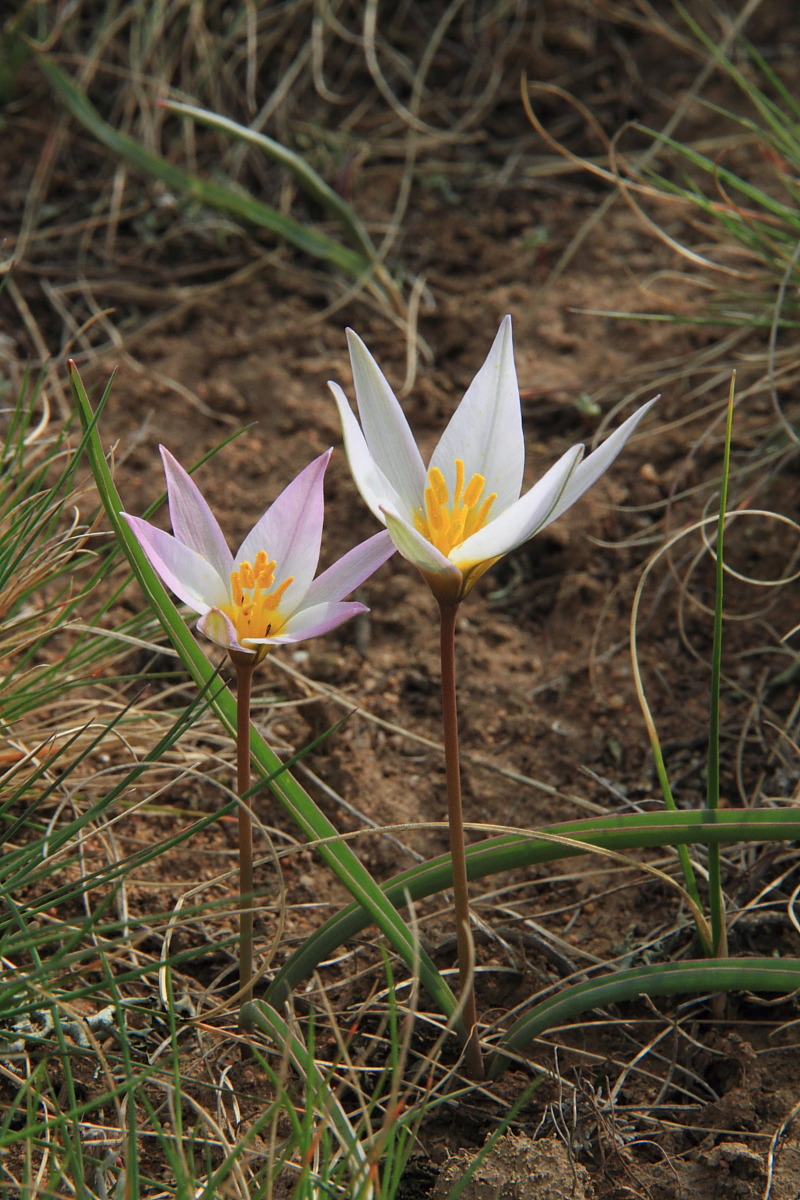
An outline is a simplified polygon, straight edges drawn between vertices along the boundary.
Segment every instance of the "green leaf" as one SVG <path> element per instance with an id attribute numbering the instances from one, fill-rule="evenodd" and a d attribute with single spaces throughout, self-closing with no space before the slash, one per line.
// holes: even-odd
<path id="1" fill-rule="evenodd" d="M 378 263 L 377 251 L 369 236 L 352 207 L 320 177 L 305 159 L 280 143 L 255 130 L 208 110 L 193 105 L 166 100 L 161 106 L 168 111 L 186 115 L 207 126 L 230 134 L 240 140 L 256 146 L 289 170 L 306 193 L 340 220 L 352 246 L 374 266 Z"/>
<path id="2" fill-rule="evenodd" d="M 208 206 L 228 213 L 271 231 L 307 254 L 323 260 L 352 278 L 360 281 L 372 273 L 372 261 L 363 250 L 357 252 L 345 247 L 326 235 L 283 214 L 248 194 L 190 174 L 148 150 L 130 136 L 115 129 L 104 120 L 71 78 L 62 71 L 42 52 L 37 57 L 40 69 L 69 111 L 102 144 L 136 168 L 160 180 L 170 188 L 189 196 Z"/>
<path id="3" fill-rule="evenodd" d="M 663 812 L 586 819 L 554 825 L 542 830 L 543 838 L 533 831 L 488 839 L 467 849 L 467 873 L 470 880 L 535 864 L 550 862 L 606 848 L 618 852 L 637 848 L 759 841 L 800 839 L 800 809 L 775 810 Z M 304 978 L 344 943 L 359 933 L 371 922 L 368 914 L 354 903 L 328 921 L 299 947 L 271 983 L 264 998 L 278 1006 Z M 382 885 L 386 897 L 393 905 L 404 905 L 407 896 L 414 902 L 452 886 L 452 870 L 449 856 L 443 856 L 408 869 Z M 544 840 L 548 834 L 558 837 L 559 841 Z M 565 845 L 563 839 L 570 839 L 574 845 Z"/>
<path id="4" fill-rule="evenodd" d="M 737 959 L 694 960 L 627 969 L 563 989 L 557 995 L 538 1004 L 505 1034 L 502 1041 L 503 1051 L 520 1051 L 543 1032 L 592 1009 L 635 999 L 640 995 L 655 996 L 714 993 L 740 991 L 792 993 L 800 986 L 800 959 L 745 958 Z M 487 1067 L 490 1078 L 496 1078 L 510 1061 L 505 1053 L 499 1052 L 490 1058 Z"/>

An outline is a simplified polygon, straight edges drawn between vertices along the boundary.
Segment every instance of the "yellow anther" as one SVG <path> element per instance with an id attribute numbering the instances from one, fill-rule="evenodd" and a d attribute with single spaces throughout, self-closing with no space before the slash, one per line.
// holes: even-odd
<path id="1" fill-rule="evenodd" d="M 427 490 L 431 495 L 434 502 L 439 505 L 446 505 L 449 498 L 447 486 L 442 472 L 437 468 L 433 468 L 428 473 L 429 487 Z M 463 472 L 463 463 L 462 465 L 462 474 Z"/>
<path id="2" fill-rule="evenodd" d="M 464 506 L 469 509 L 473 507 L 477 502 L 482 494 L 485 487 L 485 477 L 475 473 L 472 477 L 464 493 L 462 502 Z"/>
<path id="3" fill-rule="evenodd" d="M 290 576 L 285 579 L 274 592 L 264 598 L 262 602 L 264 607 L 272 612 L 277 609 L 284 594 L 295 578 Z"/>
<path id="4" fill-rule="evenodd" d="M 455 463 L 455 483 L 452 501 L 443 474 L 437 466 L 428 471 L 428 483 L 424 495 L 424 509 L 417 510 L 414 519 L 415 528 L 443 554 L 448 556 L 452 549 L 485 525 L 497 493 L 493 493 L 482 499 L 486 484 L 485 477 L 477 473 L 473 474 L 465 488 L 465 466 L 463 460 L 457 459 Z"/>
<path id="5" fill-rule="evenodd" d="M 474 526 L 470 532 L 475 532 L 485 524 L 490 510 L 498 493 L 491 493 L 483 502 L 479 510 L 474 514 L 475 518 Z"/>
<path id="6" fill-rule="evenodd" d="M 264 551 L 259 551 L 256 557 L 254 565 L 254 573 L 255 585 L 263 589 L 269 588 L 272 584 L 274 580 L 274 573 L 276 566 L 276 562 L 269 559 Z"/>
<path id="7" fill-rule="evenodd" d="M 457 506 L 461 501 L 461 497 L 464 485 L 465 471 L 463 460 L 457 459 L 455 464 L 456 468 L 456 481 L 454 491 L 454 506 Z"/>
<path id="8" fill-rule="evenodd" d="M 286 577 L 275 590 L 270 591 L 275 579 L 276 561 L 270 559 L 265 551 L 259 550 L 253 564 L 243 560 L 230 575 L 231 589 L 231 603 L 220 607 L 233 624 L 240 642 L 246 644 L 248 639 L 268 637 L 274 630 L 281 627 L 285 618 L 281 619 L 278 611 L 286 591 L 293 582 L 293 577 Z"/>

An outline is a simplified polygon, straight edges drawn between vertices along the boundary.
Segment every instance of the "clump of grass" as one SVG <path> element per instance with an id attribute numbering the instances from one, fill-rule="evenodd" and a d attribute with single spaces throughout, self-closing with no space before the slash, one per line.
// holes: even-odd
<path id="1" fill-rule="evenodd" d="M 735 405 L 742 437 L 730 464 L 731 512 L 760 509 L 766 543 L 785 558 L 766 580 L 750 580 L 730 562 L 725 573 L 740 598 L 746 581 L 770 590 L 751 616 L 747 604 L 730 620 L 763 632 L 763 643 L 738 653 L 740 669 L 757 654 L 771 665 L 752 692 L 728 675 L 725 687 L 749 708 L 749 733 L 739 734 L 735 788 L 739 802 L 752 805 L 764 787 L 743 778 L 741 739 L 758 738 L 771 765 L 760 777 L 774 774 L 796 732 L 796 713 L 788 712 L 788 725 L 772 708 L 773 681 L 791 677 L 791 643 L 780 617 L 783 590 L 795 576 L 797 557 L 791 527 L 793 509 L 791 477 L 800 451 L 796 394 L 800 368 L 795 331 L 798 324 L 798 219 L 796 177 L 800 171 L 799 101 L 777 67 L 746 38 L 747 21 L 759 5 L 747 4 L 732 17 L 711 5 L 698 17 L 676 3 L 677 19 L 647 10 L 651 33 L 677 52 L 702 64 L 674 104 L 662 130 L 635 121 L 611 137 L 578 101 L 572 102 L 604 152 L 596 161 L 574 154 L 550 135 L 537 111 L 538 99 L 555 91 L 548 86 L 526 88 L 523 100 L 530 120 L 548 143 L 576 167 L 606 182 L 611 190 L 596 212 L 600 220 L 613 202 L 626 201 L 646 229 L 674 253 L 674 264 L 640 283 L 641 311 L 578 310 L 609 318 L 707 327 L 717 338 L 703 334 L 703 349 L 631 368 L 627 376 L 633 397 L 646 393 L 652 378 L 667 396 L 679 397 L 672 429 L 680 430 L 688 446 L 684 471 L 673 471 L 664 495 L 649 511 L 664 514 L 660 528 L 643 534 L 639 543 L 676 540 L 666 555 L 676 594 L 680 644 L 700 663 L 706 657 L 692 645 L 690 613 L 707 612 L 708 580 L 700 582 L 705 554 L 686 551 L 685 530 L 715 503 L 716 471 L 712 468 L 725 420 L 718 401 L 735 361 L 738 381 Z M 703 122 L 703 134 L 680 138 L 689 120 Z M 711 81 L 723 86 L 728 99 L 708 100 Z M 766 712 L 781 734 L 773 738 L 760 718 Z"/>
<path id="2" fill-rule="evenodd" d="M 395 254 L 424 137 L 447 149 L 479 138 L 480 123 L 508 97 L 511 84 L 502 64 L 516 62 L 523 26 L 534 19 L 514 6 L 480 14 L 453 6 L 443 14 L 415 2 L 412 20 L 370 4 L 364 12 L 297 0 L 282 6 L 200 4 L 188 18 L 185 9 L 79 0 L 66 12 L 27 3 L 21 16 L 0 29 L 0 52 L 15 62 L 21 40 L 31 76 L 41 67 L 39 94 L 56 100 L 58 120 L 41 128 L 36 167 L 19 205 L 19 233 L 6 250 L 17 269 L 8 296 L 36 356 L 84 356 L 106 349 L 133 351 L 166 310 L 175 312 L 262 272 L 283 287 L 290 268 L 294 289 L 340 304 L 357 294 L 411 325 L 421 296 L 414 290 L 407 306 L 403 268 Z M 402 178 L 381 212 L 362 201 L 361 178 L 373 146 L 385 160 L 405 162 Z M 86 163 L 74 194 L 55 187 L 65 156 Z M 54 248 L 75 267 L 66 277 L 50 278 Z M 30 87 L 16 95 L 10 78 L 12 120 L 27 107 Z M 203 129 L 183 114 L 202 111 L 217 125 Z"/>
<path id="3" fill-rule="evenodd" d="M 141 1063 L 133 1071 L 129 1054 L 100 1049 L 109 1038 L 124 1051 L 159 1003 L 159 981 L 167 965 L 184 974 L 206 951 L 203 939 L 160 955 L 154 948 L 167 931 L 172 912 L 137 912 L 130 893 L 158 869 L 158 863 L 220 816 L 215 810 L 204 817 L 174 809 L 168 834 L 141 842 L 135 835 L 135 812 L 159 813 L 159 792 L 186 775 L 192 757 L 186 733 L 201 737 L 207 696 L 170 710 L 166 687 L 159 706 L 143 703 L 140 673 L 129 668 L 132 650 L 145 658 L 157 655 L 152 617 L 145 611 L 106 630 L 108 607 L 128 580 L 114 543 L 96 529 L 97 497 L 82 465 L 83 439 L 53 417 L 39 385 L 30 380 L 2 412 L 0 499 L 0 700 L 2 704 L 0 763 L 0 950 L 0 1041 L 3 1049 L 2 1190 L 41 1197 L 57 1194 L 63 1182 L 87 1187 L 86 1195 L 105 1195 L 103 1180 L 126 1149 L 124 1114 L 149 1075 Z M 98 1063 L 99 1082 L 86 1093 L 82 1071 L 88 1055 Z M 216 917 L 219 901 L 186 910 L 189 922 Z M 209 773 L 203 786 L 217 786 Z"/>
<path id="4" fill-rule="evenodd" d="M 537 96 L 557 92 L 563 100 L 567 94 L 543 84 L 522 92 L 528 118 L 547 143 L 575 165 L 608 182 L 637 213 L 644 227 L 680 257 L 680 271 L 665 270 L 651 280 L 646 293 L 656 300 L 651 311 L 604 312 L 603 316 L 679 323 L 745 331 L 768 330 L 769 384 L 785 393 L 800 375 L 795 338 L 789 337 L 779 351 L 780 332 L 796 329 L 800 320 L 797 298 L 800 264 L 797 249 L 800 226 L 795 179 L 800 171 L 800 103 L 765 57 L 745 36 L 746 21 L 756 6 L 747 6 L 731 21 L 711 8 L 706 15 L 719 24 L 709 32 L 678 2 L 674 6 L 690 33 L 681 33 L 651 13 L 653 34 L 704 64 L 661 131 L 635 120 L 610 137 L 582 104 L 572 101 L 605 152 L 599 160 L 583 159 L 556 142 L 535 112 Z M 730 82 L 745 102 L 745 111 L 706 98 L 710 78 L 720 76 Z M 682 122 L 699 113 L 714 118 L 714 136 L 690 141 L 679 137 Z M 626 133 L 634 136 L 639 148 L 627 152 L 623 145 Z M 783 421 L 785 433 L 790 436 L 791 421 Z M 719 362 L 730 346 L 720 346 Z"/>

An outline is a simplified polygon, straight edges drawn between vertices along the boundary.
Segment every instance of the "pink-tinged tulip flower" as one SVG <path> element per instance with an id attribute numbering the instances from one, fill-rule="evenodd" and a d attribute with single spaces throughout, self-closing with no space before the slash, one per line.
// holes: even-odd
<path id="1" fill-rule="evenodd" d="M 523 496 L 524 444 L 519 393 L 513 356 L 511 318 L 505 317 L 487 358 L 448 424 L 426 469 L 401 406 L 368 349 L 355 333 L 347 331 L 360 425 L 338 383 L 330 383 L 341 417 L 347 457 L 356 486 L 375 516 L 387 527 L 399 552 L 420 570 L 440 604 L 459 604 L 480 576 L 501 557 L 530 539 L 572 506 L 609 467 L 655 400 L 643 405 L 584 460 L 584 446 L 574 446 Z"/>
<path id="2" fill-rule="evenodd" d="M 328 632 L 351 617 L 366 610 L 363 604 L 341 600 L 364 582 L 396 550 L 385 530 L 350 551 L 315 579 L 320 550 L 324 511 L 323 478 L 332 451 L 327 451 L 306 467 L 272 504 L 244 540 L 236 555 L 232 555 L 215 517 L 193 480 L 166 449 L 160 446 L 167 484 L 170 514 L 174 537 L 138 517 L 123 513 L 154 570 L 177 597 L 200 615 L 197 630 L 245 664 L 261 661 L 271 645 L 296 642 Z"/>

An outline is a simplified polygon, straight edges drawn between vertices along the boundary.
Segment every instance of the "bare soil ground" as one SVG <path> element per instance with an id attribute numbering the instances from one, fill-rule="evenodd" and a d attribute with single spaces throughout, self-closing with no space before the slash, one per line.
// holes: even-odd
<path id="1" fill-rule="evenodd" d="M 585 175 L 536 177 L 543 151 L 512 97 L 493 112 L 458 173 L 424 160 L 393 256 L 426 284 L 418 325 L 432 358 L 421 362 L 403 405 L 426 453 L 486 354 L 501 317 L 512 313 L 531 481 L 569 445 L 599 435 L 619 419 L 611 407 L 664 392 L 659 406 L 608 477 L 548 532 L 492 569 L 461 609 L 458 656 L 467 820 L 488 825 L 533 827 L 586 814 L 660 804 L 630 661 L 629 622 L 633 595 L 647 556 L 714 502 L 729 368 L 739 366 L 743 394 L 736 425 L 736 504 L 792 513 L 797 470 L 748 474 L 748 466 L 774 432 L 771 398 L 759 381 L 762 336 L 742 334 L 726 353 L 717 353 L 726 329 L 615 320 L 577 310 L 650 311 L 679 261 L 620 199 L 587 226 L 608 194 Z M 529 1060 L 549 1072 L 466 1196 L 790 1200 L 800 1195 L 800 1126 L 794 1121 L 800 1077 L 795 1002 L 769 1004 L 741 995 L 720 1022 L 698 1001 L 640 1004 L 602 1014 L 535 1044 Z M 328 475 L 324 560 L 338 556 L 377 528 L 350 481 L 328 378 L 352 389 L 343 328 L 359 331 L 398 390 L 406 375 L 406 342 L 388 317 L 358 297 L 329 311 L 338 291 L 329 277 L 280 247 L 261 257 L 250 274 L 185 302 L 152 308 L 147 332 L 81 368 L 96 388 L 121 364 L 101 430 L 106 445 L 117 444 L 117 481 L 129 511 L 140 512 L 162 491 L 158 442 L 190 465 L 238 426 L 249 427 L 196 476 L 234 544 L 292 476 L 327 446 L 337 447 Z M 351 714 L 302 764 L 299 776 L 341 831 L 399 824 L 395 837 L 365 836 L 355 843 L 364 863 L 380 879 L 447 848 L 444 815 L 436 620 L 432 598 L 409 565 L 396 558 L 363 587 L 370 618 L 264 663 L 259 688 L 258 722 L 286 755 Z M 481 1012 L 498 1024 L 531 994 L 596 961 L 687 952 L 691 937 L 673 892 L 647 876 L 588 859 L 474 885 Z M 648 585 L 640 621 L 640 662 L 680 807 L 697 806 L 704 796 L 713 572 L 696 536 L 678 544 Z M 797 765 L 779 732 L 796 701 L 775 647 L 791 623 L 786 590 L 761 591 L 731 579 L 725 662 L 723 796 L 733 807 L 797 800 Z M 479 1097 L 449 1104 L 423 1126 L 401 1197 L 442 1196 L 530 1078 L 516 1070 Z M 800 943 L 785 906 L 796 883 L 789 848 L 736 851 L 727 859 L 725 884 L 740 953 L 799 953 Z M 582 94 L 609 129 L 634 114 L 658 125 L 670 98 L 691 82 L 694 68 L 627 30 L 625 53 L 637 66 L 619 87 L 619 56 Z M 164 910 L 234 854 L 230 830 L 213 826 L 187 853 L 170 858 L 168 879 L 129 880 L 128 901 L 143 912 Z M 274 961 L 346 899 L 312 853 L 302 853 L 286 866 L 287 935 Z M 731 563 L 744 575 L 781 579 L 793 552 L 789 530 L 765 517 L 730 534 Z M 14 208 L 30 184 L 44 121 L 42 97 L 13 121 L 5 172 L 6 207 Z M 354 205 L 375 228 L 389 218 L 404 166 L 375 152 L 362 166 Z M 367 952 L 329 968 L 329 995 L 347 1025 L 381 976 L 359 971 L 373 960 Z M 442 902 L 420 908 L 421 931 L 441 967 L 455 965 L 449 911 Z M 554 26 L 544 46 L 551 79 L 581 56 L 586 25 Z M 141 812 L 120 833 L 131 842 L 163 834 L 164 818 Z M 282 845 L 295 831 L 264 794 L 258 814 Z M 236 1063 L 232 1077 L 245 1113 L 259 1098 L 252 1072 Z M 195 783 L 175 800 L 186 808 L 207 803 Z M 563 269 L 554 270 L 580 230 L 586 235 Z M 601 415 L 588 415 L 578 399 L 599 399 Z M 133 587 L 122 600 L 123 612 L 142 603 Z M 209 935 L 219 940 L 231 921 L 221 916 Z M 267 945 L 275 928 L 267 915 L 261 933 Z M 16 328 L 17 354 L 33 351 Z M 187 1039 L 187 1057 L 208 1050 Z"/>

